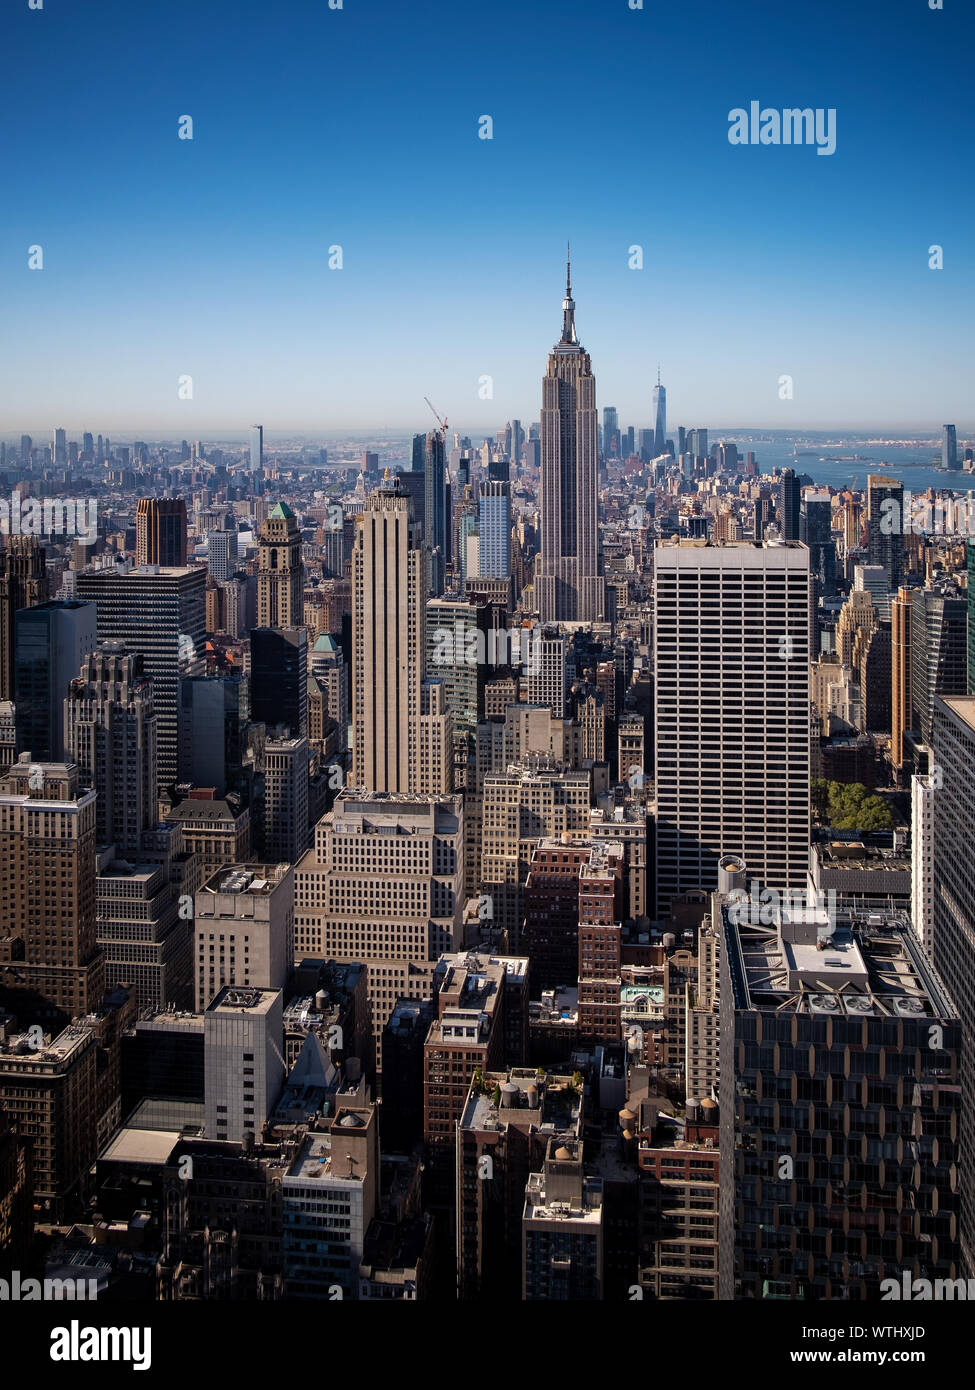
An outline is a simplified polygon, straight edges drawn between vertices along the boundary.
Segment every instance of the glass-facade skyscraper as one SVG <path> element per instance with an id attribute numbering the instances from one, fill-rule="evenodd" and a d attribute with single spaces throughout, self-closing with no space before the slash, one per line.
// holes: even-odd
<path id="1" fill-rule="evenodd" d="M 800 486 L 794 470 L 788 467 L 783 473 L 779 491 L 779 523 L 782 539 L 786 541 L 795 541 L 800 539 Z"/>
<path id="2" fill-rule="evenodd" d="M 903 578 L 905 545 L 903 512 L 904 506 L 904 485 L 899 481 L 883 475 L 869 474 L 867 480 L 867 513 L 868 555 L 870 564 L 880 564 L 887 571 L 889 592 L 899 588 Z"/>
<path id="3" fill-rule="evenodd" d="M 931 951 L 933 963 L 946 985 L 961 1015 L 961 1087 L 959 1175 L 957 1180 L 962 1271 L 969 1278 L 975 1276 L 975 1071 L 975 988 L 975 885 L 972 873 L 972 846 L 975 824 L 975 697 L 940 697 L 934 701 L 933 744 L 940 785 L 933 791 L 933 913 Z"/>
<path id="4" fill-rule="evenodd" d="M 877 1300 L 883 1282 L 919 1269 L 927 1278 L 954 1278 L 960 1273 L 958 1240 L 959 1164 L 959 1053 L 962 1031 L 954 1003 L 932 970 L 905 916 L 876 923 L 817 908 L 752 910 L 747 902 L 716 894 L 711 903 L 720 934 L 720 1136 L 719 1299 Z"/>
<path id="5" fill-rule="evenodd" d="M 60 762 L 65 760 L 64 721 L 64 704 L 71 682 L 78 676 L 84 657 L 96 648 L 96 605 L 92 602 L 72 600 L 52 600 L 16 613 L 14 625 L 14 685 L 16 753 L 29 752 L 34 762 Z"/>
<path id="6" fill-rule="evenodd" d="M 250 468 L 253 473 L 260 473 L 263 468 L 263 425 L 252 425 L 250 432 Z"/>
<path id="7" fill-rule="evenodd" d="M 429 551 L 430 563 L 430 596 L 438 596 L 444 592 L 445 569 L 448 552 L 447 539 L 447 495 L 444 441 L 440 430 L 430 431 L 426 437 L 424 465 L 425 483 L 424 526 L 424 539 Z"/>
<path id="8" fill-rule="evenodd" d="M 658 376 L 657 383 L 652 392 L 652 399 L 654 423 L 654 448 L 655 456 L 659 457 L 666 452 L 667 446 L 666 421 L 666 388 L 661 385 L 658 367 Z"/>
<path id="9" fill-rule="evenodd" d="M 613 448 L 613 437 L 618 434 L 618 415 L 616 407 L 604 407 L 603 414 L 603 452 L 606 457 L 611 456 Z"/>
<path id="10" fill-rule="evenodd" d="M 810 551 L 810 570 L 816 581 L 818 594 L 824 596 L 836 594 L 836 546 L 832 538 L 831 515 L 831 498 L 828 491 L 808 487 L 803 493 L 800 518 L 801 530 L 800 537 L 807 545 Z"/>

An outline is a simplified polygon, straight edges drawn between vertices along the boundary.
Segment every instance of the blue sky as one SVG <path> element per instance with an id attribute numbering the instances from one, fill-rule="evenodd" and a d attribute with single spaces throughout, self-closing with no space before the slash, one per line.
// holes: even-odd
<path id="1" fill-rule="evenodd" d="M 975 247 L 971 170 L 975 115 L 967 90 L 975 24 L 969 0 L 868 3 L 677 0 L 631 11 L 624 0 L 348 0 L 335 12 L 323 1 L 44 0 L 43 12 L 11 0 L 2 12 L 4 217 L 0 222 L 0 365 L 5 383 L 0 430 L 154 431 L 195 437 L 263 421 L 267 431 L 429 427 L 426 393 L 454 425 L 473 430 L 537 418 L 546 353 L 560 330 L 564 243 L 571 236 L 578 333 L 593 357 L 598 406 L 617 405 L 622 423 L 646 426 L 659 358 L 672 425 L 937 430 L 946 419 L 970 428 Z M 728 112 L 755 99 L 765 107 L 835 107 L 838 149 L 827 158 L 809 147 L 731 146 Z M 27 270 L 27 247 L 43 245 L 44 270 Z M 928 245 L 944 246 L 944 270 L 928 269 Z M 193 142 L 177 139 L 178 117 L 193 116 Z M 477 139 L 478 117 L 493 116 L 494 140 Z M 628 269 L 628 247 L 643 246 L 644 270 Z M 178 400 L 178 378 L 193 376 L 193 400 Z M 328 247 L 343 247 L 343 269 L 328 270 Z M 779 400 L 780 375 L 793 376 L 793 400 Z M 493 400 L 478 398 L 481 377 L 493 378 Z"/>

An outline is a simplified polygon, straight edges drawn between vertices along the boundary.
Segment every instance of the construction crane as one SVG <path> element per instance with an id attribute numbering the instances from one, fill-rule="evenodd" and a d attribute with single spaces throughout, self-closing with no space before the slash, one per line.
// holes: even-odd
<path id="1" fill-rule="evenodd" d="M 446 437 L 448 422 L 447 418 L 441 418 L 429 398 L 425 396 L 424 399 L 440 425 L 441 429 L 442 438 L 445 442 Z"/>

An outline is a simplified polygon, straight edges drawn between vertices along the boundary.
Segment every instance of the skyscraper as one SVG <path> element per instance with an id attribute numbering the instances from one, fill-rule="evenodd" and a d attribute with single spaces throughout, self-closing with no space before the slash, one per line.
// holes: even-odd
<path id="1" fill-rule="evenodd" d="M 869 592 L 880 621 L 889 622 L 891 618 L 892 595 L 887 588 L 886 571 L 879 565 L 855 565 L 854 570 L 854 592 Z"/>
<path id="2" fill-rule="evenodd" d="M 400 489 L 412 498 L 414 509 L 414 519 L 423 529 L 425 522 L 426 492 L 426 478 L 423 470 L 424 454 L 421 449 L 419 469 L 398 475 Z M 421 440 L 425 441 L 425 437 L 420 436 Z"/>
<path id="3" fill-rule="evenodd" d="M 904 488 L 902 482 L 882 475 L 870 474 L 867 479 L 867 510 L 868 556 L 870 563 L 882 565 L 888 575 L 888 591 L 895 591 L 901 585 L 904 569 L 904 548 L 905 544 L 903 518 Z"/>
<path id="4" fill-rule="evenodd" d="M 517 478 L 520 472 L 522 447 L 524 442 L 524 431 L 519 420 L 514 418 L 511 423 L 511 451 L 510 456 L 511 468 Z"/>
<path id="5" fill-rule="evenodd" d="M 96 647 L 96 608 L 93 603 L 74 600 L 53 600 L 21 611 L 15 616 L 15 665 L 16 753 L 29 752 L 35 762 L 62 762 L 65 758 L 64 703 L 70 684 L 80 670 L 83 658 Z"/>
<path id="6" fill-rule="evenodd" d="M 182 675 L 195 673 L 205 639 L 205 568 L 199 567 L 146 569 L 105 568 L 79 572 L 75 581 L 76 598 L 96 602 L 98 642 L 117 641 L 143 657 L 145 675 L 151 680 L 157 720 L 158 784 L 160 792 L 176 782 L 179 774 L 179 683 Z"/>
<path id="7" fill-rule="evenodd" d="M 15 615 L 19 610 L 47 601 L 49 594 L 49 583 L 46 575 L 45 552 L 35 535 L 16 535 L 6 537 L 6 548 L 0 552 L 0 700 L 12 700 L 14 693 L 14 629 Z"/>
<path id="8" fill-rule="evenodd" d="M 809 551 L 797 543 L 745 543 L 717 546 L 698 541 L 657 544 L 655 551 L 655 728 L 657 811 L 657 907 L 663 916 L 675 894 L 716 885 L 718 862 L 725 855 L 741 856 L 762 883 L 777 890 L 802 888 L 806 881 L 809 847 Z"/>
<path id="9" fill-rule="evenodd" d="M 12 958 L 5 952 L 0 964 L 0 1003 L 7 1008 L 21 996 L 25 1017 L 35 1016 L 39 1001 L 65 1021 L 96 1009 L 104 994 L 106 965 L 97 944 L 95 898 L 96 792 L 78 788 L 78 768 L 73 764 L 33 762 L 24 754 L 0 780 L 0 921 L 15 950 Z"/>
<path id="10" fill-rule="evenodd" d="M 308 809 L 309 787 L 309 745 L 306 736 L 277 739 L 269 739 L 264 745 L 265 777 L 264 800 L 264 856 L 267 861 L 295 863 L 309 846 L 310 832 Z"/>
<path id="11" fill-rule="evenodd" d="M 282 1051 L 283 1027 L 281 991 L 228 985 L 210 1002 L 204 1014 L 205 1118 L 207 1138 L 241 1140 L 249 1133 L 258 1136 L 282 1089 L 286 1071 Z"/>
<path id="12" fill-rule="evenodd" d="M 293 739 L 307 734 L 307 691 L 308 679 L 307 634 L 305 628 L 287 629 L 262 627 L 253 629 L 250 635 L 251 666 L 250 679 L 250 704 L 251 718 L 266 725 L 269 736 L 277 732 Z"/>
<path id="13" fill-rule="evenodd" d="M 912 728 L 911 663 L 911 617 L 912 603 L 911 590 L 901 587 L 891 602 L 891 652 L 892 674 L 891 713 L 891 762 L 898 771 L 902 768 L 904 760 L 904 734 Z"/>
<path id="14" fill-rule="evenodd" d="M 603 407 L 602 451 L 606 457 L 612 457 L 616 446 L 613 438 L 618 435 L 618 413 L 616 407 Z"/>
<path id="15" fill-rule="evenodd" d="M 479 576 L 484 577 L 507 577 L 511 572 L 510 551 L 511 532 L 510 509 L 510 484 L 505 481 L 488 481 L 482 485 L 479 501 Z"/>
<path id="16" fill-rule="evenodd" d="M 967 650 L 968 694 L 975 694 L 975 539 L 967 542 L 966 551 L 968 621 Z"/>
<path id="17" fill-rule="evenodd" d="M 235 985 L 270 990 L 286 989 L 294 964 L 294 873 L 284 856 L 264 862 L 221 867 L 202 884 L 195 896 L 194 919 L 195 1004 L 198 1012 L 203 1012 L 223 988 Z"/>
<path id="18" fill-rule="evenodd" d="M 156 823 L 156 721 L 150 682 L 144 677 L 142 657 L 118 643 L 104 643 L 88 653 L 65 694 L 64 707 L 65 739 L 68 757 L 78 764 L 83 783 L 97 792 L 97 844 L 114 844 L 120 857 L 141 850 L 141 836 Z"/>
<path id="19" fill-rule="evenodd" d="M 836 546 L 832 539 L 831 498 L 828 490 L 808 487 L 802 493 L 800 525 L 801 529 L 800 537 L 807 545 L 810 551 L 810 570 L 816 582 L 818 595 L 829 596 L 836 593 Z"/>
<path id="20" fill-rule="evenodd" d="M 686 440 L 686 450 L 695 457 L 707 458 L 709 453 L 709 438 L 707 429 L 700 428 L 688 430 Z"/>
<path id="21" fill-rule="evenodd" d="M 264 460 L 263 443 L 263 425 L 257 425 L 251 426 L 249 446 L 251 472 L 257 474 L 262 473 Z"/>
<path id="22" fill-rule="evenodd" d="M 956 428 L 954 424 L 944 424 L 943 428 L 942 447 L 942 464 L 945 469 L 955 472 L 961 468 L 961 462 L 958 455 L 957 447 Z"/>
<path id="23" fill-rule="evenodd" d="M 140 498 L 137 503 L 136 522 L 136 564 L 181 567 L 187 564 L 187 517 L 185 501 L 181 498 Z"/>
<path id="24" fill-rule="evenodd" d="M 427 433 L 424 461 L 425 487 L 424 524 L 424 538 L 429 551 L 430 574 L 429 591 L 431 596 L 438 596 L 443 593 L 446 561 L 448 556 L 447 535 L 447 499 L 444 442 L 441 432 L 437 430 Z"/>
<path id="25" fill-rule="evenodd" d="M 207 537 L 208 558 L 207 563 L 209 573 L 217 582 L 227 582 L 232 578 L 237 564 L 237 531 L 220 529 L 210 531 Z"/>
<path id="26" fill-rule="evenodd" d="M 959 1234 L 964 1275 L 975 1277 L 975 989 L 975 897 L 971 869 L 971 849 L 975 828 L 973 793 L 975 786 L 975 698 L 969 696 L 937 698 L 933 706 L 933 744 L 941 785 L 933 793 L 933 915 L 931 949 L 933 963 L 958 1008 L 961 1019 L 961 1048 L 960 1169 L 957 1186 L 960 1195 Z"/>
<path id="27" fill-rule="evenodd" d="M 967 600 L 960 595 L 928 589 L 918 589 L 911 592 L 912 603 L 910 623 L 911 653 L 911 692 L 915 724 L 926 744 L 932 741 L 935 697 L 939 695 L 963 695 L 967 693 Z"/>
<path id="28" fill-rule="evenodd" d="M 262 627 L 296 628 L 303 623 L 303 566 L 301 553 L 302 539 L 294 513 L 284 502 L 278 502 L 271 510 L 260 531 L 258 570 L 258 625 Z"/>
<path id="29" fill-rule="evenodd" d="M 654 456 L 658 457 L 667 451 L 666 416 L 666 389 L 662 385 L 660 379 L 660 369 L 658 363 L 658 371 L 657 382 L 652 392 L 652 401 L 654 421 Z"/>
<path id="30" fill-rule="evenodd" d="M 352 664 L 353 784 L 374 792 L 443 792 L 450 788 L 431 761 L 427 735 L 434 737 L 437 764 L 441 761 L 444 740 L 449 745 L 450 715 L 433 713 L 439 699 L 445 699 L 440 683 L 424 681 L 426 654 L 427 553 L 421 543 L 411 501 L 394 476 L 368 497 L 357 523 L 353 562 L 353 659 Z M 449 758 L 444 774 L 450 779 Z"/>
<path id="31" fill-rule="evenodd" d="M 315 845 L 295 867 L 295 957 L 319 956 L 340 961 L 362 961 L 366 965 L 373 1034 L 381 1066 L 381 1032 L 398 998 L 428 992 L 434 963 L 442 952 L 463 948 L 464 849 L 464 798 L 376 794 L 348 787 L 338 793 L 333 808 L 315 825 Z"/>
<path id="32" fill-rule="evenodd" d="M 543 383 L 541 422 L 540 549 L 536 567 L 537 601 L 542 622 L 575 621 L 602 622 L 605 612 L 605 590 L 601 570 L 597 521 L 597 417 L 591 360 L 577 339 L 568 263 L 561 338 L 550 353 Z"/>
<path id="33" fill-rule="evenodd" d="M 767 530 L 774 520 L 775 516 L 774 503 L 771 492 L 765 488 L 761 488 L 754 504 L 754 540 L 763 541 Z"/>
<path id="34" fill-rule="evenodd" d="M 567 636 L 554 628 L 549 630 L 543 628 L 533 632 L 528 657 L 527 693 L 529 706 L 546 706 L 559 719 L 565 718 L 568 693 L 574 673 L 572 662 L 572 650 Z"/>
<path id="35" fill-rule="evenodd" d="M 780 488 L 780 501 L 778 510 L 781 538 L 786 541 L 796 541 L 800 539 L 800 505 L 801 489 L 794 470 L 787 467 L 783 472 Z"/>
<path id="36" fill-rule="evenodd" d="M 238 670 L 232 674 L 184 676 L 180 683 L 180 781 L 192 783 L 199 787 L 212 787 L 217 797 L 222 798 L 242 780 L 245 732 L 250 716 L 250 679 Z"/>
<path id="37" fill-rule="evenodd" d="M 955 1277 L 959 1252 L 955 1223 L 959 1197 L 972 1189 L 955 1176 L 959 1155 L 959 1023 L 957 1012 L 905 920 L 857 921 L 819 909 L 753 908 L 715 894 L 711 906 L 720 936 L 720 1138 L 719 1299 L 877 1300 L 883 1281 L 922 1268 L 927 1278 Z"/>

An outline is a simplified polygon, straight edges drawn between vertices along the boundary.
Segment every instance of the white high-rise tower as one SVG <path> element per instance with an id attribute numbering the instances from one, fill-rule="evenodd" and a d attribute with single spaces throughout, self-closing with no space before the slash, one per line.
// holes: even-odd
<path id="1" fill-rule="evenodd" d="M 713 545 L 705 541 L 659 542 L 655 549 L 655 728 L 657 820 L 657 912 L 664 916 L 674 895 L 716 887 L 718 861 L 729 854 L 744 859 L 750 879 L 775 890 L 801 890 L 806 886 L 810 837 L 809 624 L 809 551 L 799 543 L 759 542 Z"/>

